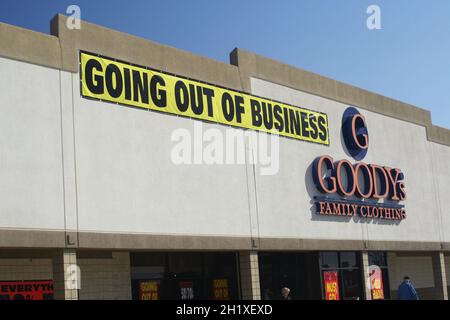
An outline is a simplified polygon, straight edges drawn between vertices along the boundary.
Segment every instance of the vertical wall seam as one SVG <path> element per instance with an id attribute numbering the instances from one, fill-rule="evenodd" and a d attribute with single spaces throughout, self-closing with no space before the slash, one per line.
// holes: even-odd
<path id="1" fill-rule="evenodd" d="M 78 197 L 78 180 L 77 171 L 76 150 L 76 138 L 75 133 L 76 135 L 75 124 L 75 113 L 74 108 L 75 110 L 74 101 L 74 79 L 73 79 L 76 74 L 71 74 L 71 82 L 72 112 L 72 125 L 73 141 L 74 163 L 74 173 L 75 195 L 75 202 L 76 220 L 77 244 L 79 247 L 79 218 Z"/>
<path id="2" fill-rule="evenodd" d="M 250 191 L 249 180 L 248 165 L 249 165 L 247 162 L 247 148 L 245 144 L 246 143 L 244 140 L 245 166 L 246 180 L 247 194 L 248 204 L 249 224 L 250 237 L 251 239 L 250 248 L 251 250 L 253 246 L 252 243 L 253 236 L 252 229 L 252 223 L 251 204 L 251 200 Z"/>
<path id="3" fill-rule="evenodd" d="M 66 248 L 68 244 L 67 219 L 67 198 L 66 177 L 68 168 L 66 167 L 65 160 L 64 151 L 67 150 L 68 146 L 64 146 L 64 137 L 68 135 L 64 133 L 64 119 L 65 117 L 63 111 L 63 88 L 62 84 L 63 78 L 63 64 L 64 60 L 63 47 L 61 41 L 61 35 L 58 29 L 58 41 L 60 57 L 61 68 L 59 72 L 60 109 L 61 133 L 61 147 L 62 161 L 63 191 L 64 213 L 64 228 L 65 234 L 64 245 Z M 76 239 L 75 246 L 79 247 L 79 238 L 78 215 L 78 195 L 77 180 L 76 167 L 75 144 L 74 115 L 74 108 L 73 79 L 74 73 L 68 72 L 71 84 L 70 88 L 71 92 L 67 97 L 71 99 L 72 115 L 72 132 L 73 136 L 72 139 L 74 146 L 74 163 L 73 172 L 74 176 L 75 204 L 76 230 Z M 58 21 L 57 27 L 60 28 Z M 70 130 L 68 127 L 66 130 Z"/>
<path id="4" fill-rule="evenodd" d="M 256 167 L 255 163 L 256 163 L 253 151 L 253 147 L 252 149 L 252 156 L 253 162 L 252 166 L 253 170 L 253 176 L 255 191 L 255 196 L 256 222 L 257 229 L 258 243 L 258 249 L 260 246 L 260 235 L 259 216 L 259 212 L 258 197 L 257 192 L 256 173 Z"/>
<path id="5" fill-rule="evenodd" d="M 253 224 L 251 204 L 250 187 L 249 177 L 248 166 L 251 165 L 248 161 L 249 157 L 247 155 L 247 148 L 244 140 L 245 152 L 246 181 L 247 185 L 248 203 L 250 228 L 251 244 L 251 250 L 255 249 L 253 246 Z M 252 145 L 249 140 L 248 146 L 250 154 L 251 151 L 251 155 L 253 162 L 252 168 L 253 174 L 253 185 L 255 192 L 255 209 L 256 219 L 257 235 L 256 233 L 258 244 L 258 249 L 260 246 L 260 234 L 259 217 L 259 213 L 257 195 L 257 190 L 255 173 L 254 158 Z M 244 85 L 244 80 L 242 79 L 241 70 L 239 65 L 238 57 L 236 61 L 237 65 L 236 66 L 238 74 L 240 84 L 240 88 L 242 92 L 246 92 Z"/>
<path id="6" fill-rule="evenodd" d="M 60 145 L 61 149 L 61 157 L 62 179 L 63 201 L 63 205 L 64 227 L 64 235 L 65 233 L 64 242 L 64 247 L 65 247 L 67 243 L 66 238 L 67 234 L 66 207 L 66 198 L 65 177 L 64 154 L 63 130 L 63 108 L 62 103 L 63 105 L 62 98 L 62 83 L 61 70 L 58 71 L 59 85 L 59 91 L 60 119 L 60 137 L 61 141 Z"/>
<path id="7" fill-rule="evenodd" d="M 64 247 L 68 246 L 67 245 L 67 220 L 66 213 L 67 215 L 66 200 L 65 174 L 64 155 L 64 145 L 63 122 L 63 110 L 62 87 L 62 66 L 63 58 L 61 41 L 58 35 L 59 56 L 60 60 L 60 69 L 58 70 L 59 80 L 59 88 L 60 110 L 60 127 L 61 149 L 61 158 L 62 178 L 63 200 L 63 204 L 64 226 Z"/>

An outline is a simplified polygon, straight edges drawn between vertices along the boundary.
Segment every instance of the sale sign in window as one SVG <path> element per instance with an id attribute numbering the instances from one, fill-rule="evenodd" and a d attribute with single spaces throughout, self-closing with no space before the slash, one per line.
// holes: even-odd
<path id="1" fill-rule="evenodd" d="M 141 281 L 139 284 L 139 296 L 140 300 L 159 300 L 159 282 L 155 281 Z"/>
<path id="2" fill-rule="evenodd" d="M 217 300 L 226 300 L 230 299 L 229 294 L 229 289 L 228 280 L 226 279 L 214 279 L 213 281 L 214 299 Z"/>
<path id="3" fill-rule="evenodd" d="M 184 300 L 190 300 L 194 299 L 194 293 L 193 282 L 191 281 L 182 281 L 178 284 L 180 284 L 180 289 L 181 299 Z"/>
<path id="4" fill-rule="evenodd" d="M 339 295 L 338 276 L 338 272 L 336 271 L 326 271 L 325 273 L 324 271 L 324 276 L 325 296 L 326 300 L 339 300 Z"/>
<path id="5" fill-rule="evenodd" d="M 369 267 L 370 279 L 370 285 L 372 300 L 380 300 L 384 299 L 384 291 L 383 284 L 382 273 L 381 269 L 377 266 L 371 266 Z"/>

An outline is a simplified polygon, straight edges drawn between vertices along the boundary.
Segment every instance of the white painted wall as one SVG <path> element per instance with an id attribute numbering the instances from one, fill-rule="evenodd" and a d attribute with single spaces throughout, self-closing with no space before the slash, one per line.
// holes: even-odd
<path id="1" fill-rule="evenodd" d="M 449 203 L 450 189 L 450 147 L 434 143 L 430 143 L 432 147 L 431 150 L 433 158 L 434 167 L 433 170 L 435 177 L 435 191 L 436 189 L 435 198 L 440 210 L 435 212 L 438 216 L 439 222 L 441 226 L 440 231 L 442 234 L 443 241 L 448 242 L 450 241 L 450 207 Z"/>
<path id="2" fill-rule="evenodd" d="M 319 194 L 312 182 L 310 166 L 317 156 L 328 154 L 337 159 L 345 158 L 357 162 L 347 155 L 340 137 L 342 115 L 347 105 L 258 79 L 252 79 L 252 93 L 310 109 L 328 113 L 330 136 L 330 146 L 315 145 L 287 139 L 280 139 L 280 174 L 273 176 L 257 176 L 256 183 L 258 191 L 259 225 L 261 236 L 304 238 L 350 239 L 417 241 L 442 241 L 444 231 L 449 235 L 449 229 L 440 228 L 439 215 L 440 209 L 443 216 L 450 217 L 448 209 L 440 208 L 433 175 L 439 175 L 440 183 L 440 195 L 443 200 L 450 191 L 448 181 L 450 175 L 449 170 L 450 148 L 427 142 L 425 128 L 411 123 L 391 118 L 358 108 L 365 117 L 369 132 L 370 146 L 364 162 L 400 168 L 405 173 L 407 196 L 405 203 L 408 217 L 400 223 L 348 221 L 338 217 L 325 217 L 316 215 L 312 202 L 312 197 Z M 432 156 L 434 152 L 447 162 L 438 168 L 432 167 Z"/>
<path id="3" fill-rule="evenodd" d="M 0 58 L 0 228 L 17 228 L 64 229 L 64 211 L 62 181 L 61 137 L 60 106 L 60 90 L 59 71 L 26 63 Z"/>
<path id="4" fill-rule="evenodd" d="M 371 144 L 365 162 L 400 167 L 406 176 L 408 198 L 405 202 L 408 218 L 400 224 L 346 221 L 342 219 L 316 216 L 311 198 L 317 194 L 310 175 L 310 166 L 316 156 L 329 153 L 336 159 L 347 158 L 340 137 L 341 116 L 347 105 L 253 78 L 252 93 L 329 114 L 330 146 L 323 146 L 280 137 L 280 169 L 277 175 L 261 177 L 258 165 L 254 173 L 252 165 L 174 165 L 169 157 L 175 143 L 170 139 L 175 129 L 184 128 L 192 133 L 198 121 L 80 98 L 79 75 L 0 58 L 0 228 L 43 229 L 61 229 L 88 231 L 132 233 L 280 237 L 319 239 L 351 239 L 425 241 L 450 241 L 450 212 L 444 201 L 450 193 L 450 148 L 427 141 L 425 128 L 361 109 L 367 120 Z M 213 128 L 225 132 L 226 126 L 203 123 L 203 130 Z M 63 176 L 62 165 L 66 168 Z"/>
<path id="5" fill-rule="evenodd" d="M 77 167 L 79 230 L 163 234 L 180 234 L 246 236 L 250 231 L 246 169 L 246 165 L 174 165 L 171 160 L 171 150 L 176 143 L 171 141 L 172 132 L 182 127 L 193 133 L 194 120 L 188 119 L 81 98 L 79 94 L 78 75 L 74 75 L 76 159 Z M 204 129 L 213 127 L 223 131 L 226 127 L 209 124 L 203 124 Z"/>

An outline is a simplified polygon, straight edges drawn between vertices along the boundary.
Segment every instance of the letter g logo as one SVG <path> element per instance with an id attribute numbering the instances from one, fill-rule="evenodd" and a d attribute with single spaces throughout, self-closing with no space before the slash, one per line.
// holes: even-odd
<path id="1" fill-rule="evenodd" d="M 368 132 L 364 116 L 361 115 L 357 109 L 353 107 L 348 107 L 344 112 L 342 120 L 342 132 L 345 145 L 348 151 L 353 158 L 358 161 L 363 159 L 367 153 L 369 145 L 369 141 Z"/>

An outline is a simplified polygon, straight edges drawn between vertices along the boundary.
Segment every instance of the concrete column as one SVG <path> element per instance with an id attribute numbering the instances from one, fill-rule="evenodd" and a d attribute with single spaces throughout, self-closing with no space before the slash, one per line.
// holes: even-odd
<path id="1" fill-rule="evenodd" d="M 78 278 L 76 272 L 77 261 L 76 250 L 74 249 L 59 249 L 55 254 L 53 258 L 53 270 L 54 292 L 54 299 L 61 300 L 78 300 Z"/>
<path id="2" fill-rule="evenodd" d="M 397 256 L 395 252 L 389 252 L 388 251 L 387 256 L 388 275 L 389 279 L 390 295 L 391 300 L 397 300 L 397 290 L 399 283 L 395 282 L 397 270 L 396 260 Z M 385 280 L 383 279 L 383 281 L 387 281 Z"/>
<path id="3" fill-rule="evenodd" d="M 370 284 L 369 264 L 368 253 L 367 251 L 363 251 L 361 252 L 362 270 L 362 278 L 364 297 L 362 297 L 366 300 L 371 300 L 372 298 Z"/>
<path id="4" fill-rule="evenodd" d="M 259 273 L 258 254 L 256 251 L 239 251 L 240 275 L 241 287 L 242 295 L 242 299 L 247 300 L 261 300 L 260 285 Z"/>
<path id="5" fill-rule="evenodd" d="M 432 257 L 433 271 L 434 279 L 435 295 L 435 299 L 440 300 L 448 300 L 448 295 L 447 282 L 445 262 L 445 257 L 443 252 L 437 252 L 433 253 Z"/>

